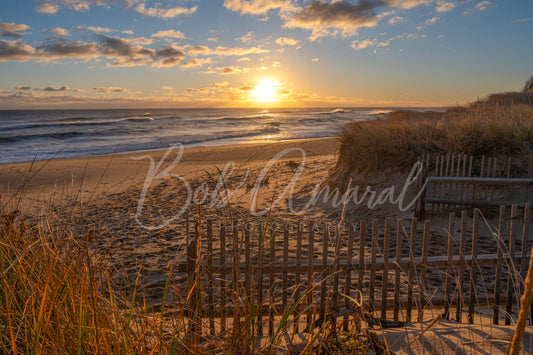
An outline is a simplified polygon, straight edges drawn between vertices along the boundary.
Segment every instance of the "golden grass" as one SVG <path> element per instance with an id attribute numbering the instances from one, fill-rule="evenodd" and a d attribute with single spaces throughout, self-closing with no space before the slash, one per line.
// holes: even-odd
<path id="1" fill-rule="evenodd" d="M 355 122 L 349 125 L 340 136 L 341 142 L 338 161 L 331 179 L 331 183 L 342 184 L 352 172 L 377 172 L 385 169 L 402 170 L 409 169 L 418 158 L 424 154 L 438 154 L 461 153 L 472 155 L 515 156 L 529 154 L 533 146 L 533 96 L 523 93 L 493 94 L 483 101 L 476 102 L 466 106 L 450 108 L 443 112 L 431 111 L 421 112 L 406 110 L 393 112 L 384 118 L 366 122 L 362 124 Z"/>

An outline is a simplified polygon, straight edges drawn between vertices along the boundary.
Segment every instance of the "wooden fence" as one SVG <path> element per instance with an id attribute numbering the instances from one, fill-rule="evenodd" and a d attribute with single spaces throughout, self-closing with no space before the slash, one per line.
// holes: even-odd
<path id="1" fill-rule="evenodd" d="M 532 169 L 532 160 L 529 159 L 527 171 L 523 169 L 512 169 L 512 161 L 511 157 L 505 160 L 483 156 L 476 159 L 472 156 L 460 155 L 435 156 L 434 160 L 427 155 L 421 158 L 425 168 L 423 179 L 426 183 L 426 187 L 417 204 L 416 215 L 420 218 L 427 213 L 432 215 L 436 213 L 440 214 L 465 208 L 480 207 L 492 207 L 496 208 L 501 205 L 510 206 L 514 204 L 523 207 L 526 202 L 531 201 L 530 191 L 533 186 Z"/>
<path id="2" fill-rule="evenodd" d="M 438 234 L 428 221 L 386 219 L 334 225 L 312 221 L 299 224 L 218 223 L 208 220 L 187 228 L 188 263 L 179 266 L 180 270 L 188 273 L 187 308 L 193 325 L 198 333 L 211 334 L 226 330 L 230 322 L 240 322 L 245 315 L 256 317 L 257 334 L 262 334 L 265 327 L 271 335 L 275 330 L 275 321 L 285 312 L 291 312 L 289 322 L 294 322 L 294 329 L 298 332 L 298 323 L 304 320 L 308 330 L 313 328 L 316 320 L 354 308 L 352 300 L 362 298 L 365 309 L 380 321 L 391 320 L 407 321 L 424 320 L 427 308 L 443 307 L 443 318 L 474 322 L 476 307 L 491 306 L 494 324 L 503 321 L 510 325 L 518 303 L 529 258 L 530 238 L 529 228 L 530 208 L 528 203 L 519 217 L 517 206 L 500 208 L 499 222 L 497 226 L 488 225 L 479 209 L 474 209 L 472 217 L 465 210 L 458 215 L 450 212 L 448 224 Z"/>

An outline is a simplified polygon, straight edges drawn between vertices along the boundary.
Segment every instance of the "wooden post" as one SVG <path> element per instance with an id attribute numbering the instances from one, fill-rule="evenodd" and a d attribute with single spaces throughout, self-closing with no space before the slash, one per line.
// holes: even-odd
<path id="1" fill-rule="evenodd" d="M 469 294 L 469 310 L 468 315 L 469 319 L 469 323 L 473 324 L 474 318 L 475 307 L 477 296 L 476 286 L 478 265 L 477 260 L 478 249 L 479 229 L 479 218 L 480 210 L 475 207 L 474 212 L 472 232 L 472 238 L 471 261 L 472 264 L 471 269 L 470 281 Z"/>
<path id="2" fill-rule="evenodd" d="M 503 259 L 503 254 L 502 250 L 505 243 L 505 230 L 504 232 L 505 224 L 505 206 L 500 206 L 500 208 L 497 241 L 497 258 L 495 274 L 494 298 L 493 313 L 493 324 L 498 326 L 499 322 L 499 313 L 501 298 L 501 279 Z"/>
<path id="3" fill-rule="evenodd" d="M 390 225 L 391 219 L 386 217 L 384 227 L 384 233 L 383 256 L 383 264 L 382 284 L 381 307 L 381 318 L 386 320 L 387 316 L 387 312 L 388 304 L 387 306 L 388 294 L 389 260 L 390 234 Z"/>
<path id="4" fill-rule="evenodd" d="M 445 287 L 445 296 L 446 302 L 444 312 L 444 319 L 449 320 L 450 311 L 450 307 L 452 302 L 452 290 L 453 268 L 454 244 L 455 243 L 454 232 L 454 227 L 455 213 L 451 212 L 449 215 L 448 231 L 447 256 L 446 274 Z"/>
<path id="5" fill-rule="evenodd" d="M 394 300 L 393 318 L 395 322 L 399 320 L 400 296 L 401 268 L 400 264 L 402 260 L 402 253 L 403 221 L 400 219 L 397 220 L 396 243 L 396 252 L 395 257 L 396 261 L 395 270 Z"/>

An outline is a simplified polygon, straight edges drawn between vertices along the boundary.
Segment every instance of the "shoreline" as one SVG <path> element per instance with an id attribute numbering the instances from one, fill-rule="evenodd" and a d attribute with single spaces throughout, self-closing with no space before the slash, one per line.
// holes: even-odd
<path id="1" fill-rule="evenodd" d="M 134 160 L 144 156 L 151 156 L 156 166 L 168 150 L 153 150 L 80 157 L 17 163 L 0 164 L 0 193 L 8 195 L 23 187 L 24 195 L 34 201 L 46 202 L 53 195 L 64 195 L 78 191 L 81 195 L 106 194 L 123 191 L 143 182 L 150 167 L 149 159 Z M 309 158 L 321 157 L 332 163 L 336 162 L 338 139 L 334 137 L 326 138 L 298 139 L 264 143 L 256 143 L 207 147 L 184 148 L 182 156 L 174 171 L 186 178 L 197 180 L 204 170 L 212 169 L 215 165 L 221 169 L 229 162 L 234 162 L 238 167 L 248 166 L 256 169 L 262 166 L 277 154 L 288 148 L 302 148 Z M 283 158 L 295 159 L 300 155 L 293 152 Z M 173 155 L 167 158 L 168 164 L 173 159 Z"/>

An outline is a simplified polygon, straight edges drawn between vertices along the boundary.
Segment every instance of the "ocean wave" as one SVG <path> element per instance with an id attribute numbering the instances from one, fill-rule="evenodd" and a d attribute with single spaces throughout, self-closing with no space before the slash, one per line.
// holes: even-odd
<path id="1" fill-rule="evenodd" d="M 151 117 L 131 116 L 127 116 L 119 119 L 107 120 L 99 120 L 85 121 L 76 120 L 69 119 L 70 121 L 65 120 L 61 120 L 53 122 L 31 123 L 22 124 L 0 127 L 0 132 L 5 131 L 9 131 L 29 129 L 49 129 L 64 127 L 70 127 L 77 126 L 81 127 L 88 126 L 107 126 L 111 125 L 122 124 L 126 122 L 150 122 L 155 120 Z"/>

